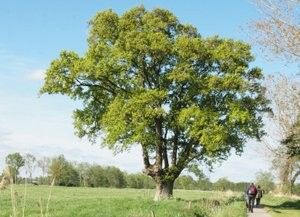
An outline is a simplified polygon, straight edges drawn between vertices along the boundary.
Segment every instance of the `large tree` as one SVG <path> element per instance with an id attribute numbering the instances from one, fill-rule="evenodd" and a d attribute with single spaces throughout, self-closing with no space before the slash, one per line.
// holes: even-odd
<path id="1" fill-rule="evenodd" d="M 232 149 L 240 153 L 247 138 L 259 138 L 263 135 L 261 114 L 268 110 L 266 101 L 263 95 L 264 90 L 260 83 L 263 74 L 259 68 L 249 68 L 250 62 L 254 60 L 250 50 L 250 46 L 240 41 L 216 37 L 202 38 L 194 26 L 181 24 L 175 16 L 167 10 L 159 9 L 148 11 L 141 7 L 136 7 L 120 16 L 111 10 L 100 12 L 91 20 L 87 52 L 82 56 L 72 51 L 62 51 L 59 58 L 53 61 L 47 71 L 45 81 L 40 93 L 68 95 L 72 99 L 82 101 L 83 108 L 74 111 L 74 123 L 78 137 L 86 136 L 95 143 L 99 137 L 103 145 L 117 152 L 127 150 L 133 145 L 141 146 L 145 173 L 154 179 L 157 185 L 156 200 L 172 196 L 174 181 L 191 162 L 209 162 L 222 159 L 226 159 Z"/>
<path id="2" fill-rule="evenodd" d="M 297 80 L 289 78 L 283 75 L 278 75 L 276 76 L 269 76 L 266 80 L 266 97 L 270 99 L 273 115 L 268 118 L 269 122 L 269 135 L 262 140 L 265 144 L 267 156 L 271 159 L 273 166 L 275 172 L 280 181 L 281 185 L 280 189 L 282 193 L 292 192 L 294 184 L 300 173 L 300 156 L 299 140 L 300 130 L 299 126 L 300 100 L 300 89 Z"/>

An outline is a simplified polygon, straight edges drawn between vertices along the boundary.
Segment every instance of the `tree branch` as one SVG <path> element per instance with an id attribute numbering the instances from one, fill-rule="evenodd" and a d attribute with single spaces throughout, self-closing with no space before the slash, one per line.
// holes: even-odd
<path id="1" fill-rule="evenodd" d="M 93 83 L 89 83 L 83 82 L 78 79 L 76 79 L 76 80 L 78 84 L 74 84 L 77 86 L 93 87 L 97 87 L 102 89 L 114 95 L 115 96 L 116 94 L 114 90 L 112 89 L 110 89 L 102 85 Z"/>
<path id="2" fill-rule="evenodd" d="M 175 130 L 174 135 L 173 143 L 172 156 L 172 166 L 175 166 L 177 162 L 177 158 L 178 144 L 179 131 L 177 130 Z"/>
<path id="3" fill-rule="evenodd" d="M 157 170 L 161 170 L 162 168 L 162 161 L 163 147 L 162 130 L 162 123 L 161 119 L 156 119 L 155 121 L 156 133 L 157 137 L 156 150 L 156 160 L 155 165 L 157 168 Z"/>
<path id="4" fill-rule="evenodd" d="M 148 169 L 151 165 L 149 160 L 149 156 L 147 148 L 146 149 L 145 145 L 141 144 L 143 155 L 143 160 L 145 168 L 146 169 Z"/>

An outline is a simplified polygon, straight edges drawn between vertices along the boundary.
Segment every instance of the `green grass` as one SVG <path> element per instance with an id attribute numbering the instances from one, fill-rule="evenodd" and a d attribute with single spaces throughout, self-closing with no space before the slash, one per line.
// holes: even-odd
<path id="1" fill-rule="evenodd" d="M 289 197 L 277 197 L 269 195 L 267 195 L 262 198 L 262 203 L 264 206 L 272 216 L 273 217 L 299 217 L 300 215 L 300 200 L 288 198 Z"/>
<path id="2" fill-rule="evenodd" d="M 53 187 L 52 191 L 52 195 L 49 207 L 49 217 L 107 217 L 152 217 L 154 211 L 155 217 L 227 217 L 246 217 L 245 213 L 244 203 L 240 201 L 239 194 L 228 194 L 217 192 L 208 192 L 192 190 L 174 190 L 174 199 L 158 202 L 153 201 L 154 190 L 136 189 L 89 188 L 79 188 Z M 25 217 L 30 217 L 41 216 L 40 211 L 41 204 L 44 211 L 49 193 L 50 187 L 46 186 L 29 186 L 27 189 L 27 196 L 25 213 Z M 6 189 L 0 193 L 0 217 L 9 217 L 12 213 L 10 190 Z M 16 191 L 17 207 L 18 216 L 22 216 L 22 206 L 24 186 L 14 186 Z"/>

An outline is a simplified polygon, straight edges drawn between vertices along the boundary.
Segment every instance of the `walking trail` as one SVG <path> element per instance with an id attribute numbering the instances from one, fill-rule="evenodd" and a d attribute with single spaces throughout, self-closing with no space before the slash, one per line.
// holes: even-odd
<path id="1" fill-rule="evenodd" d="M 254 208 L 253 213 L 248 213 L 248 217 L 270 217 L 272 216 L 268 213 L 267 212 L 265 209 L 261 208 Z"/>

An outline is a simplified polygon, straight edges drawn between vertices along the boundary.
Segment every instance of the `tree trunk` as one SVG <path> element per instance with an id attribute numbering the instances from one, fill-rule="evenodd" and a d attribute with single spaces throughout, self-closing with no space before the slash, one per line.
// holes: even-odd
<path id="1" fill-rule="evenodd" d="M 165 199 L 168 199 L 172 197 L 173 195 L 173 193 L 174 181 L 168 181 L 164 182 L 162 181 L 158 181 L 156 184 L 156 192 L 154 200 L 157 201 Z"/>
<path id="2" fill-rule="evenodd" d="M 295 182 L 297 178 L 300 174 L 300 170 L 296 172 L 292 178 L 290 182 L 290 194 L 293 194 L 294 186 Z"/>

